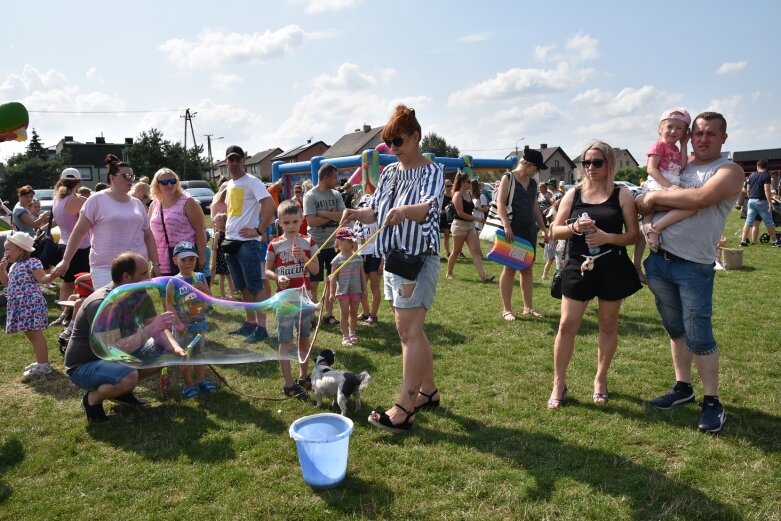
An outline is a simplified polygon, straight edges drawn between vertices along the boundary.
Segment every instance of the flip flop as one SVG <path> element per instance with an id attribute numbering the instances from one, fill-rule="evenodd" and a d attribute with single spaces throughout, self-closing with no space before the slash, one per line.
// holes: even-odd
<path id="1" fill-rule="evenodd" d="M 544 316 L 533 308 L 528 308 L 523 311 L 523 315 L 530 316 L 532 316 L 536 318 L 544 318 Z"/>

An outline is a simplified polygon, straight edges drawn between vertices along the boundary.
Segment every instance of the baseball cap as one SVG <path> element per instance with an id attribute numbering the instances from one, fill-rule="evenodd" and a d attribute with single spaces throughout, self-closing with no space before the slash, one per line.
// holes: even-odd
<path id="1" fill-rule="evenodd" d="M 197 249 L 193 243 L 186 241 L 182 241 L 176 245 L 173 251 L 173 256 L 180 259 L 188 257 L 198 257 Z"/>
<path id="2" fill-rule="evenodd" d="M 355 240 L 355 237 L 353 233 L 350 229 L 346 227 L 342 227 L 337 231 L 336 235 L 336 239 L 343 240 Z"/>
<path id="3" fill-rule="evenodd" d="M 522 159 L 527 162 L 535 165 L 538 170 L 547 170 L 548 168 L 544 163 L 542 154 L 538 150 L 530 149 L 524 149 Z M 516 172 L 520 167 L 520 160 L 515 168 Z"/>
<path id="4" fill-rule="evenodd" d="M 691 117 L 688 111 L 685 108 L 677 107 L 664 111 L 661 116 L 659 120 L 660 122 L 664 120 L 669 119 L 679 120 L 684 122 L 688 125 L 691 125 Z"/>
<path id="5" fill-rule="evenodd" d="M 557 180 L 554 178 L 549 178 L 546 183 L 547 185 L 555 187 L 557 186 Z"/>
<path id="6" fill-rule="evenodd" d="M 62 171 L 60 178 L 62 180 L 81 180 L 81 175 L 78 169 L 72 168 L 67 168 Z"/>
<path id="7" fill-rule="evenodd" d="M 237 155 L 242 158 L 246 157 L 245 156 L 245 153 L 241 147 L 236 145 L 232 145 L 227 148 L 226 153 L 226 159 L 232 155 Z"/>

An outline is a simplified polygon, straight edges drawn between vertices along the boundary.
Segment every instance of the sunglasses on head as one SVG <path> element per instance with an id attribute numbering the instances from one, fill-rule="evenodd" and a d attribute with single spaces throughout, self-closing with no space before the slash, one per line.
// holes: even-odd
<path id="1" fill-rule="evenodd" d="M 393 146 L 398 147 L 396 148 L 401 147 L 404 143 L 404 138 L 400 136 L 398 136 L 388 140 L 384 140 L 384 143 L 389 147 Z"/>
<path id="2" fill-rule="evenodd" d="M 581 161 L 581 164 L 584 169 L 588 169 L 592 165 L 596 168 L 600 168 L 604 165 L 605 161 L 604 159 L 597 159 L 593 160 L 585 160 Z"/>
<path id="3" fill-rule="evenodd" d="M 164 186 L 169 185 L 176 185 L 178 181 L 174 178 L 169 178 L 171 179 L 161 179 L 158 181 L 160 185 Z"/>

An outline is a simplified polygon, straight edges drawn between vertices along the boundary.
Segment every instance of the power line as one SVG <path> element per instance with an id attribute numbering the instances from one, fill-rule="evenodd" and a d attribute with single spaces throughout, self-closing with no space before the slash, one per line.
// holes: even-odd
<path id="1" fill-rule="evenodd" d="M 118 114 L 140 114 L 162 112 L 180 112 L 182 109 L 157 109 L 155 110 L 131 110 L 109 111 L 71 111 L 49 110 L 28 110 L 29 113 L 46 114 L 69 115 L 94 114 L 103 114 L 107 115 Z"/>

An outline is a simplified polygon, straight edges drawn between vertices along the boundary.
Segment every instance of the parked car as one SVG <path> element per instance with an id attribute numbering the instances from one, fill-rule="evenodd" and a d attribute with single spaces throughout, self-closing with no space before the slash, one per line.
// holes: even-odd
<path id="1" fill-rule="evenodd" d="M 642 189 L 638 186 L 632 183 L 625 181 L 615 181 L 614 184 L 628 188 L 632 194 L 635 198 L 641 193 Z"/>
<path id="2" fill-rule="evenodd" d="M 35 188 L 34 191 L 35 193 L 34 198 L 41 202 L 41 211 L 51 211 L 53 204 L 53 199 L 55 192 L 53 189 L 41 189 Z"/>
<path id="3" fill-rule="evenodd" d="M 210 214 L 210 208 L 215 192 L 209 187 L 191 187 L 184 189 L 188 194 L 197 200 L 203 210 L 204 214 Z"/>

